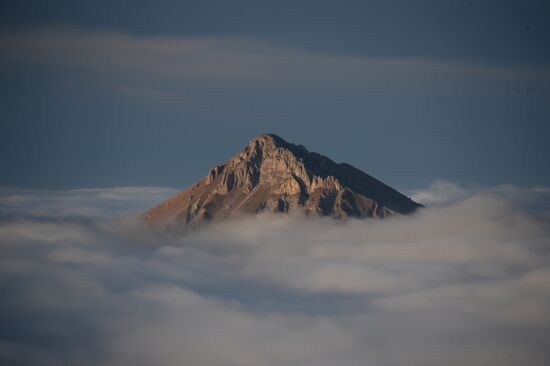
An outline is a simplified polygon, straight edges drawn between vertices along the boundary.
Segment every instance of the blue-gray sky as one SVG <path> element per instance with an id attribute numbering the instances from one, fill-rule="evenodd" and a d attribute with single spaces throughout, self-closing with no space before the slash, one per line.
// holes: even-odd
<path id="1" fill-rule="evenodd" d="M 255 135 L 269 131 L 340 161 L 348 162 L 399 189 L 415 189 L 440 178 L 478 187 L 508 183 L 525 186 L 549 185 L 550 87 L 550 4 L 546 1 L 100 1 L 3 1 L 0 9 L 0 186 L 53 189 L 126 185 L 187 186 L 205 174 L 211 165 L 227 160 Z"/>

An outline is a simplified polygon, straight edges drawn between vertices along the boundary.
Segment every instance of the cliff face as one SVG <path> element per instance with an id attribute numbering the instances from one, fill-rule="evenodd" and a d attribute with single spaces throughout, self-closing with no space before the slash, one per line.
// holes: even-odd
<path id="1" fill-rule="evenodd" d="M 421 206 L 400 193 L 365 173 L 347 164 L 338 164 L 319 154 L 308 151 L 304 146 L 288 143 L 276 135 L 266 134 L 255 138 L 235 156 L 224 164 L 212 167 L 208 175 L 195 184 L 179 194 L 154 207 L 142 216 L 153 222 L 165 223 L 178 222 L 182 224 L 194 226 L 204 221 L 219 220 L 244 214 L 253 214 L 266 210 L 274 212 L 285 212 L 300 209 L 309 214 L 317 214 L 341 219 L 349 217 L 385 217 L 394 215 L 411 213 Z"/>

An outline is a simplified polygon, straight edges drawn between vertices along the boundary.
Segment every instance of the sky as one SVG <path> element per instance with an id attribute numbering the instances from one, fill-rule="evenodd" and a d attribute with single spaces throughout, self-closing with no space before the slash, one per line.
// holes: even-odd
<path id="1" fill-rule="evenodd" d="M 441 178 L 469 187 L 487 187 L 503 184 L 530 187 L 549 185 L 550 85 L 550 3 L 546 1 L 294 1 L 2 1 L 0 10 L 0 186 L 35 189 L 65 189 L 128 186 L 186 187 L 206 174 L 212 165 L 226 161 L 256 135 L 270 131 L 339 162 L 348 162 L 400 190 L 420 189 Z"/>

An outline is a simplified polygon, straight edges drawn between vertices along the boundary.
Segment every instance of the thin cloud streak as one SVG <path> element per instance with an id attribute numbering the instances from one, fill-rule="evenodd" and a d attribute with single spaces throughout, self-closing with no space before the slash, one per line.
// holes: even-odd
<path id="1" fill-rule="evenodd" d="M 444 94 L 462 93 L 501 94 L 513 94 L 517 87 L 527 85 L 543 94 L 548 91 L 548 81 L 540 76 L 548 74 L 549 70 L 496 67 L 448 62 L 434 59 L 418 59 L 398 58 L 388 59 L 340 56 L 309 53 L 296 49 L 281 47 L 251 39 L 212 37 L 193 38 L 189 37 L 165 37 L 139 36 L 122 33 L 94 32 L 85 32 L 63 29 L 47 29 L 24 32 L 0 34 L 1 59 L 4 68 L 27 64 L 74 68 L 91 75 L 102 76 L 113 82 L 112 90 L 139 97 L 177 95 L 178 83 L 207 86 L 226 85 L 241 88 L 249 88 L 267 84 L 275 87 L 310 84 L 314 86 L 319 83 L 330 85 L 345 83 L 352 87 L 369 88 L 382 91 L 412 91 L 430 93 L 435 90 Z"/>

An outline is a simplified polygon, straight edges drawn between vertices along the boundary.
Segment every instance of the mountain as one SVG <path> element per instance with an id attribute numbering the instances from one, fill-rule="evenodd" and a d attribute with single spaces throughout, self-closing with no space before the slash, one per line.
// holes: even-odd
<path id="1" fill-rule="evenodd" d="M 220 220 L 246 214 L 255 214 L 265 210 L 280 213 L 301 209 L 306 213 L 333 217 L 339 219 L 351 217 L 384 217 L 411 213 L 422 206 L 404 195 L 367 174 L 345 163 L 337 163 L 324 156 L 314 152 L 309 152 L 304 146 L 292 144 L 273 134 L 264 134 L 255 138 L 235 156 L 222 165 L 213 166 L 208 175 L 189 188 L 156 206 L 142 215 L 146 220 L 158 223 L 177 223 L 194 226 L 206 221 Z"/>

